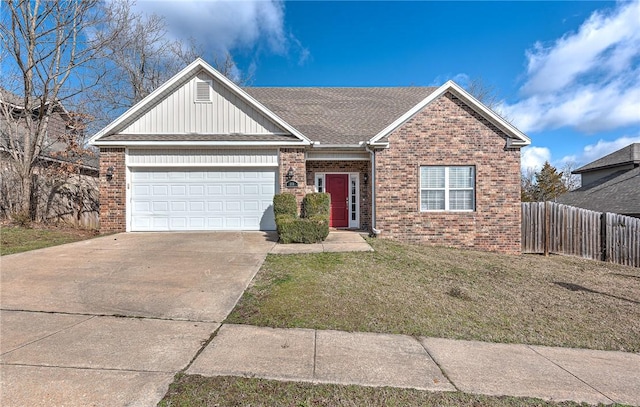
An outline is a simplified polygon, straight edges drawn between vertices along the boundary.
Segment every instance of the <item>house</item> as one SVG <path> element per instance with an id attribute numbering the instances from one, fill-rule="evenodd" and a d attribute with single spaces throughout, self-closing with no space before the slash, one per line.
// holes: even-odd
<path id="1" fill-rule="evenodd" d="M 36 220 L 53 221 L 62 221 L 76 223 L 81 219 L 88 219 L 80 223 L 86 226 L 97 227 L 98 211 L 98 159 L 96 155 L 86 153 L 77 142 L 83 135 L 77 118 L 65 108 L 62 103 L 56 102 L 52 108 L 45 137 L 39 145 L 40 149 L 33 169 L 32 212 Z M 19 201 L 20 179 L 18 167 L 23 156 L 26 135 L 34 130 L 29 129 L 24 118 L 25 113 L 33 115 L 33 126 L 37 126 L 42 101 L 38 100 L 30 107 L 24 107 L 24 99 L 0 87 L 0 178 L 0 215 L 6 217 L 15 212 Z"/>
<path id="2" fill-rule="evenodd" d="M 571 173 L 580 175 L 582 182 L 580 188 L 564 194 L 557 201 L 564 204 L 601 212 L 617 213 L 628 216 L 640 217 L 640 143 L 634 143 L 575 170 Z"/>
<path id="3" fill-rule="evenodd" d="M 306 193 L 315 191 L 331 193 L 331 227 L 368 230 L 380 236 L 424 243 L 515 253 L 520 253 L 520 148 L 531 140 L 451 81 L 439 87 L 375 88 L 240 88 L 202 60 L 199 58 L 90 139 L 100 150 L 101 191 L 101 227 L 103 232 L 130 231 L 225 230 L 275 230 L 272 202 L 273 193 L 292 192 L 300 201 Z"/>

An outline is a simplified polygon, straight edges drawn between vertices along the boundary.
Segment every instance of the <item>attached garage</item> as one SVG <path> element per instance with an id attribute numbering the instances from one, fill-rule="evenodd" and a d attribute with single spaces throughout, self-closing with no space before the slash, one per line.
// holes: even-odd
<path id="1" fill-rule="evenodd" d="M 208 230 L 275 230 L 275 225 L 272 202 L 275 191 L 276 174 L 274 169 L 244 169 L 240 168 L 210 169 L 149 169 L 144 168 L 131 170 L 131 231 L 185 231 Z"/>
<path id="2" fill-rule="evenodd" d="M 101 182 L 100 191 L 100 227 L 102 232 L 137 231 L 251 231 L 276 229 L 272 199 L 284 186 L 284 176 L 292 165 L 296 170 L 296 179 L 304 185 L 304 156 L 301 152 L 294 160 L 282 160 L 282 156 L 311 145 L 311 141 L 201 59 L 197 59 L 91 138 L 91 143 L 100 147 Z"/>
<path id="3" fill-rule="evenodd" d="M 272 204 L 276 192 L 277 168 L 277 150 L 196 149 L 130 149 L 127 155 L 129 179 L 129 231 L 276 230 Z"/>

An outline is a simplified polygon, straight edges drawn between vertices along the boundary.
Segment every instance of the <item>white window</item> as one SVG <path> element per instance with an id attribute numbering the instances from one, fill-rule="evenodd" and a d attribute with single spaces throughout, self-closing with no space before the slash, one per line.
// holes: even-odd
<path id="1" fill-rule="evenodd" d="M 196 86 L 195 93 L 195 102 L 211 102 L 212 84 L 212 80 L 196 80 L 195 85 Z"/>
<path id="2" fill-rule="evenodd" d="M 475 210 L 475 167 L 471 166 L 422 166 L 420 169 L 420 211 L 471 211 Z"/>

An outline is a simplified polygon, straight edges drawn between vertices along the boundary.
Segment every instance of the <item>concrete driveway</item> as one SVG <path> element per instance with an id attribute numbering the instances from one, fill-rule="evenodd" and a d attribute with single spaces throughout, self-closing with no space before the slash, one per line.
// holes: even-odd
<path id="1" fill-rule="evenodd" d="M 66 245 L 2 257 L 0 288 L 0 404 L 4 406 L 64 405 L 69 406 L 104 405 L 114 406 L 155 405 L 164 394 L 175 373 L 186 367 L 232 309 L 259 268 L 267 253 L 275 244 L 275 236 L 258 232 L 222 232 L 218 233 L 132 233 L 112 235 Z"/>

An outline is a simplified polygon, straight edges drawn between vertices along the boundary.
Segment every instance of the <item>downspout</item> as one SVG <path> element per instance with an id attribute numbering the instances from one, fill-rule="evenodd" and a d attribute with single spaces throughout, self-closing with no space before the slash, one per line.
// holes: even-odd
<path id="1" fill-rule="evenodd" d="M 366 151 L 370 153 L 371 159 L 371 193 L 372 197 L 371 202 L 371 231 L 373 236 L 376 237 L 383 231 L 376 229 L 376 180 L 375 151 L 369 148 L 369 145 L 365 145 Z"/>

